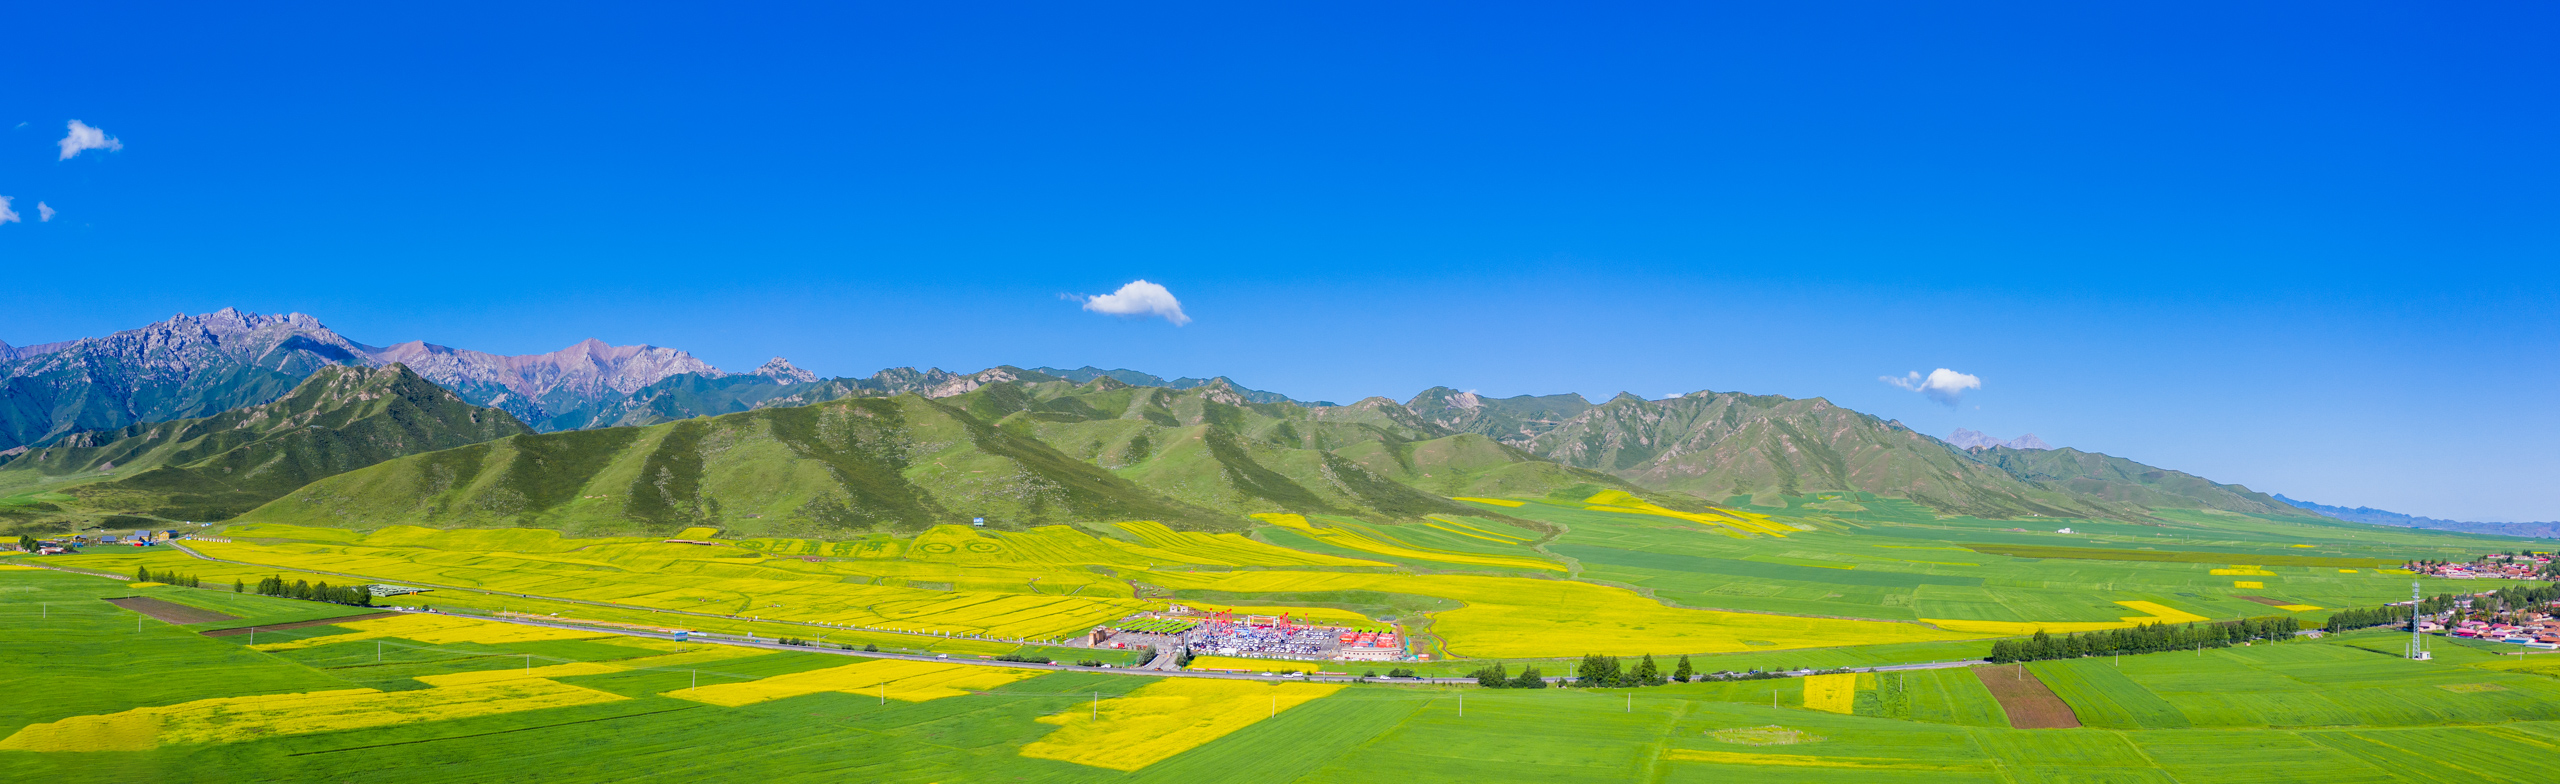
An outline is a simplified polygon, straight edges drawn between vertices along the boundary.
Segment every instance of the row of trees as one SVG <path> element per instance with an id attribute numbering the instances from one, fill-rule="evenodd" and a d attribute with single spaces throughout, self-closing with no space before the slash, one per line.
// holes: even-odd
<path id="1" fill-rule="evenodd" d="M 1632 665 L 1627 665 L 1616 657 L 1592 654 L 1586 655 L 1576 669 L 1573 680 L 1575 685 L 1586 687 L 1622 687 L 1657 686 L 1672 681 L 1687 682 L 1697 673 L 1687 656 L 1681 657 L 1673 670 L 1667 677 L 1649 653 Z"/>
<path id="2" fill-rule="evenodd" d="M 2272 616 L 2231 621 L 2174 625 L 2155 623 L 2126 628 L 2056 636 L 2040 631 L 2023 640 L 2004 639 L 1993 642 L 1989 661 L 1996 663 L 2065 659 L 2116 654 L 2137 654 L 2227 646 L 2248 641 L 2287 639 L 2302 628 L 2299 621 L 2291 616 Z"/>
<path id="3" fill-rule="evenodd" d="M 372 606 L 372 593 L 363 585 L 333 586 L 325 582 L 314 584 L 300 579 L 288 583 L 278 575 L 263 579 L 256 585 L 256 592 L 261 595 L 360 606 Z"/>
<path id="4" fill-rule="evenodd" d="M 1671 673 L 1665 674 L 1649 653 L 1630 664 L 1618 658 L 1594 654 L 1585 656 L 1569 680 L 1572 686 L 1595 688 L 1616 688 L 1654 686 L 1707 678 L 1698 673 L 1687 656 L 1680 657 Z M 1482 686 L 1488 688 L 1545 688 L 1549 685 L 1537 667 L 1526 667 L 1517 675 L 1510 675 L 1504 664 L 1496 663 L 1469 674 Z"/>
<path id="5" fill-rule="evenodd" d="M 173 571 L 155 572 L 146 567 L 137 567 L 135 574 L 135 582 L 154 582 L 185 587 L 201 587 L 200 580 L 196 575 L 181 575 Z"/>
<path id="6" fill-rule="evenodd" d="M 1480 686 L 1487 688 L 1517 688 L 1540 689 L 1547 688 L 1549 684 L 1545 681 L 1539 669 L 1533 666 L 1523 668 L 1517 676 L 1508 676 L 1504 665 L 1498 662 L 1491 666 L 1479 669 L 1471 674 L 1477 681 Z"/>

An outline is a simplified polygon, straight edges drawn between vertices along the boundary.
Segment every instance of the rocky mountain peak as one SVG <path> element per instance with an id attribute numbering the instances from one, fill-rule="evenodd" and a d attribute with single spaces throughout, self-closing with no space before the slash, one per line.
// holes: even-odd
<path id="1" fill-rule="evenodd" d="M 1946 441 L 1950 444 L 1965 449 L 2004 447 L 2015 449 L 2052 449 L 2053 447 L 2039 438 L 2035 434 L 2029 433 L 2015 439 L 2003 440 L 1984 433 L 1959 427 Z"/>
<path id="2" fill-rule="evenodd" d="M 784 357 L 776 356 L 757 368 L 751 375 L 766 377 L 784 384 L 815 382 L 818 377 L 813 373 L 797 367 Z"/>

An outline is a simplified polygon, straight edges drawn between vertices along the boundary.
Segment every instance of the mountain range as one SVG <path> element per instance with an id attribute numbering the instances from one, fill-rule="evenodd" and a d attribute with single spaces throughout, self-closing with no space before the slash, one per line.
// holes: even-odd
<path id="1" fill-rule="evenodd" d="M 2293 499 L 2278 494 L 2272 497 L 2283 503 L 2328 517 L 2351 522 L 2482 534 L 2560 539 L 2560 522 L 2534 522 L 2500 523 L 2456 521 L 2409 515 L 2366 507 L 2346 508 Z"/>
<path id="2" fill-rule="evenodd" d="M 988 517 L 1003 527 L 1140 515 L 1203 530 L 1240 528 L 1249 512 L 1341 513 L 1393 520 L 1474 511 L 1446 498 L 1628 490 L 1670 505 L 1733 504 L 1847 490 L 1908 499 L 1950 515 L 2144 518 L 2151 507 L 2205 508 L 2274 516 L 2311 515 L 2261 493 L 2115 457 L 1959 430 L 1954 444 L 1823 400 L 1704 391 L 1659 401 L 1623 394 L 1597 405 L 1576 394 L 1495 398 L 1439 386 L 1401 402 L 1377 396 L 1341 406 L 1241 387 L 1225 377 L 1169 379 L 1129 369 L 995 367 L 972 373 L 894 367 L 863 378 L 820 378 L 778 357 L 749 373 L 726 373 L 680 350 L 587 341 L 550 354 L 507 356 L 414 342 L 379 348 L 347 340 L 306 314 L 256 315 L 229 309 L 90 339 L 5 350 L 0 446 L 35 446 L 0 472 L 59 483 L 83 469 L 177 449 L 166 435 L 212 424 L 151 428 L 150 423 L 207 420 L 277 400 L 326 369 L 340 385 L 347 369 L 390 369 L 435 432 L 293 476 L 308 484 L 159 496 L 95 481 L 69 491 L 86 504 L 164 516 L 228 517 L 259 495 L 284 497 L 247 513 L 250 518 L 365 525 L 391 520 L 649 530 L 702 522 L 808 533 Z"/>
<path id="3" fill-rule="evenodd" d="M 505 411 L 475 406 L 399 364 L 378 368 L 335 366 L 318 369 L 280 399 L 207 417 L 128 425 L 118 429 L 78 432 L 16 456 L 0 468 L 0 495 L 34 487 L 51 490 L 53 500 L 0 508 L 0 514 L 35 515 L 59 511 L 146 515 L 172 520 L 220 520 L 240 514 L 317 480 L 407 455 L 452 448 L 532 431 Z"/>
<path id="4" fill-rule="evenodd" d="M 2025 434 L 2016 439 L 2005 441 L 1981 432 L 1958 427 L 1946 441 L 1954 446 L 1967 449 L 2001 447 L 2013 449 L 2049 449 L 2054 448 L 2032 433 Z"/>

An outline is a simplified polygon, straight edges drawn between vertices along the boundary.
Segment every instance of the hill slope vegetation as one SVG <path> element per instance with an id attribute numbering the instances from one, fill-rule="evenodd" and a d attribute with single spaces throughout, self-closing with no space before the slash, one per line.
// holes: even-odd
<path id="1" fill-rule="evenodd" d="M 398 364 L 377 368 L 331 366 L 318 369 L 280 399 L 211 416 L 71 434 L 46 447 L 29 450 L 0 469 L 0 491 L 42 487 L 72 497 L 64 505 L 93 512 L 146 514 L 176 520 L 221 520 L 249 510 L 318 479 L 400 457 L 530 432 L 529 428 L 503 411 L 474 406 Z"/>

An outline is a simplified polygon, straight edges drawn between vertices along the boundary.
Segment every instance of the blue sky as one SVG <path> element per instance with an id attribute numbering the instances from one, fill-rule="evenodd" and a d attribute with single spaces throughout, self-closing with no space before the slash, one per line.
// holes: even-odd
<path id="1" fill-rule="evenodd" d="M 20 345 L 90 335 L 223 306 L 313 313 L 353 339 L 379 344 L 415 339 L 510 354 L 552 350 L 587 337 L 679 347 L 736 370 L 781 354 L 821 374 L 865 374 L 884 366 L 1096 365 L 1200 376 L 1341 402 L 1444 385 L 1494 394 L 1737 391 L 1823 397 L 1943 436 L 1959 426 L 2101 451 L 2306 499 L 2473 520 L 2560 519 L 2559 311 L 2560 55 L 2552 10 L 2337 3 L 2058 8 L 2052 4 L 1628 6 L 1405 5 L 835 6 L 656 4 L 231 7 L 105 3 L 21 8 L 1 35 L 22 70 L 0 105 L 0 188 L 22 220 L 0 225 L 0 339 Z M 1140 278 L 1167 286 L 1192 322 L 1090 314 L 1069 296 L 1103 294 Z M 1878 380 L 1944 367 L 1981 379 L 1952 406 Z M 124 144 L 60 160 L 58 143 L 76 118 Z"/>

